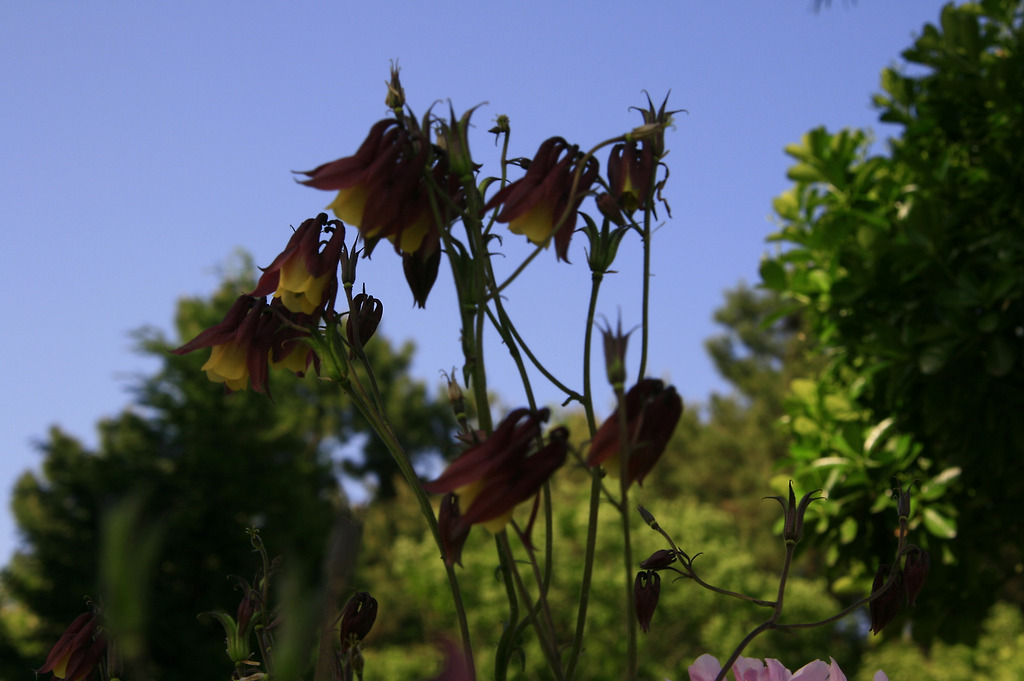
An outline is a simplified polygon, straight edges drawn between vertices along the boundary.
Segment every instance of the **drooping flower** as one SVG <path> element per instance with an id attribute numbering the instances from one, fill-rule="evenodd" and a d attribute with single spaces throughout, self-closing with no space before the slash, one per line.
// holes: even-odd
<path id="1" fill-rule="evenodd" d="M 650 624 L 660 596 L 660 575 L 654 570 L 640 571 L 636 576 L 634 584 L 634 605 L 637 618 L 642 631 L 647 634 L 650 630 Z"/>
<path id="2" fill-rule="evenodd" d="M 901 604 L 902 588 L 902 574 L 898 569 L 893 577 L 893 582 L 888 589 L 869 602 L 869 610 L 871 630 L 875 636 L 898 614 Z M 872 594 L 877 593 L 887 582 L 890 572 L 890 566 L 884 564 L 879 566 L 872 587 Z"/>
<path id="3" fill-rule="evenodd" d="M 99 628 L 96 613 L 88 612 L 77 617 L 55 644 L 48 655 L 42 667 L 36 670 L 36 674 L 51 673 L 53 678 L 68 681 L 84 681 L 93 673 L 106 651 L 107 639 Z"/>
<path id="4" fill-rule="evenodd" d="M 367 592 L 358 592 L 349 599 L 344 608 L 341 615 L 339 632 L 342 654 L 350 648 L 359 644 L 369 633 L 377 617 L 378 601 Z"/>
<path id="5" fill-rule="evenodd" d="M 560 427 L 550 433 L 545 444 L 533 451 L 540 435 L 541 424 L 547 420 L 549 412 L 546 408 L 535 412 L 522 408 L 512 411 L 488 438 L 466 449 L 436 480 L 424 484 L 424 489 L 432 493 L 454 493 L 458 498 L 457 513 L 451 514 L 450 526 L 444 531 L 457 535 L 475 524 L 482 524 L 491 532 L 499 532 L 509 520 L 515 507 L 534 496 L 541 486 L 564 461 L 568 450 L 568 430 Z"/>
<path id="6" fill-rule="evenodd" d="M 834 658 L 830 658 L 830 664 L 816 659 L 793 673 L 776 659 L 769 658 L 764 661 L 754 658 L 740 657 L 736 661 L 731 670 L 736 681 L 848 681 Z M 690 681 L 714 681 L 723 668 L 716 658 L 708 654 L 703 654 L 688 669 Z M 886 674 L 879 669 L 874 676 L 874 681 L 888 681 Z"/>
<path id="7" fill-rule="evenodd" d="M 608 176 L 611 194 L 621 209 L 629 216 L 638 209 L 643 210 L 652 189 L 656 167 L 652 145 L 632 140 L 612 147 L 608 162 Z"/>
<path id="8" fill-rule="evenodd" d="M 429 206 L 425 176 L 431 156 L 431 146 L 425 135 L 415 128 L 415 123 L 410 117 L 401 119 L 384 119 L 372 126 L 369 135 L 354 155 L 333 161 L 301 174 L 308 176 L 301 184 L 325 190 L 338 190 L 338 194 L 329 207 L 340 220 L 357 227 L 368 242 L 383 238 L 390 238 L 398 250 L 408 253 L 416 252 L 434 226 Z"/>
<path id="9" fill-rule="evenodd" d="M 391 240 L 397 252 L 403 254 L 407 279 L 417 304 L 422 308 L 437 275 L 441 229 L 452 220 L 448 203 L 460 203 L 458 181 L 449 173 L 447 155 L 429 142 L 429 137 L 409 115 L 398 119 L 385 119 L 375 124 L 355 155 L 339 159 L 303 173 L 307 178 L 302 184 L 324 190 L 339 190 L 329 207 L 340 220 L 356 226 L 367 243 L 367 255 L 371 252 L 376 242 L 383 237 Z M 431 198 L 432 187 L 440 188 L 448 196 Z"/>
<path id="10" fill-rule="evenodd" d="M 926 551 L 916 547 L 906 556 L 903 574 L 903 585 L 909 606 L 915 606 L 916 598 L 923 586 L 930 568 L 930 557 Z"/>
<path id="11" fill-rule="evenodd" d="M 528 167 L 524 176 L 498 191 L 484 206 L 488 210 L 500 205 L 501 209 L 496 218 L 498 222 L 508 223 L 511 232 L 524 235 L 534 244 L 545 244 L 553 236 L 558 259 L 568 262 L 567 251 L 576 223 L 576 212 L 584 196 L 598 175 L 600 163 L 592 157 L 580 169 L 581 156 L 578 146 L 570 145 L 563 138 L 553 137 L 543 142 Z M 572 187 L 578 170 L 579 178 L 574 191 Z"/>
<path id="12" fill-rule="evenodd" d="M 205 347 L 212 347 L 211 356 L 202 368 L 211 381 L 224 383 L 230 391 L 244 390 L 251 380 L 253 390 L 266 393 L 268 376 L 268 356 L 272 340 L 271 316 L 262 314 L 267 307 L 266 300 L 243 294 L 237 299 L 221 322 L 203 331 L 191 341 L 170 352 L 181 355 Z"/>
<path id="13" fill-rule="evenodd" d="M 628 431 L 627 438 L 630 448 L 627 485 L 635 481 L 641 483 L 663 452 L 681 416 L 683 408 L 682 400 L 672 386 L 666 387 L 660 379 L 643 379 L 627 392 L 621 405 L 598 429 L 591 443 L 587 464 L 593 466 L 604 464 L 610 473 L 617 474 L 620 468 L 619 457 L 621 446 L 619 409 L 624 407 Z"/>
<path id="14" fill-rule="evenodd" d="M 265 270 L 256 287 L 249 295 L 264 296 L 271 294 L 282 301 L 286 308 L 293 312 L 307 314 L 323 311 L 333 299 L 337 290 L 337 271 L 345 236 L 344 226 L 338 221 L 328 221 L 325 212 L 316 217 L 305 220 L 293 234 L 286 247 Z M 330 225 L 332 232 L 324 248 L 320 249 L 320 238 L 322 230 Z"/>

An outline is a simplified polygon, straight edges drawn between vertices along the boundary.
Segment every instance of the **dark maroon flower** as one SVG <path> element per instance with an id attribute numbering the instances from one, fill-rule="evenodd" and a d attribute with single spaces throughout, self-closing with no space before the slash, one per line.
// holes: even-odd
<path id="1" fill-rule="evenodd" d="M 364 347 L 374 334 L 382 318 L 383 306 L 380 300 L 366 294 L 365 290 L 352 299 L 352 308 L 347 320 L 346 331 L 347 339 L 352 346 Z"/>
<path id="2" fill-rule="evenodd" d="M 640 563 L 640 567 L 646 570 L 658 570 L 666 568 L 676 561 L 675 551 L 671 550 L 662 549 L 655 552 L 649 557 Z"/>
<path id="3" fill-rule="evenodd" d="M 535 495 L 542 485 L 565 460 L 568 449 L 568 430 L 558 427 L 548 436 L 548 442 L 531 454 L 540 435 L 540 425 L 548 419 L 549 411 L 545 409 L 534 412 L 524 408 L 512 411 L 488 438 L 470 447 L 446 469 L 438 479 L 424 484 L 424 488 L 431 493 L 456 493 L 461 514 L 452 521 L 451 532 L 459 533 L 476 524 L 482 524 L 492 532 L 499 532 L 509 520 L 515 507 Z"/>
<path id="4" fill-rule="evenodd" d="M 350 648 L 356 646 L 368 635 L 377 617 L 378 605 L 377 601 L 368 592 L 357 592 L 348 601 L 342 613 L 339 632 L 342 654 Z"/>
<path id="5" fill-rule="evenodd" d="M 930 568 L 930 558 L 927 552 L 918 548 L 914 548 L 906 556 L 903 575 L 903 583 L 908 602 L 911 606 L 915 605 L 917 596 L 922 589 Z"/>
<path id="6" fill-rule="evenodd" d="M 597 177 L 600 165 L 592 156 L 581 170 L 579 165 L 582 159 L 578 146 L 570 145 L 561 137 L 553 137 L 542 143 L 523 177 L 498 191 L 486 204 L 485 209 L 503 206 L 496 217 L 498 222 L 508 223 L 512 233 L 525 235 L 533 244 L 546 244 L 553 236 L 558 259 L 568 262 L 567 251 L 576 223 L 576 213 L 584 196 Z M 573 183 L 578 169 L 581 176 L 573 192 Z"/>
<path id="7" fill-rule="evenodd" d="M 94 612 L 79 615 L 54 645 L 42 667 L 36 670 L 36 674 L 51 673 L 53 678 L 68 681 L 84 681 L 93 673 L 106 651 L 107 642 L 105 637 L 98 627 L 98 621 Z"/>
<path id="8" fill-rule="evenodd" d="M 897 615 L 900 608 L 902 592 L 901 573 L 897 572 L 891 585 L 888 589 L 869 603 L 869 610 L 871 626 L 871 630 L 876 636 Z M 872 594 L 877 593 L 886 582 L 890 571 L 890 565 L 880 565 L 873 582 Z"/>
<path id="9" fill-rule="evenodd" d="M 634 603 L 636 615 L 642 631 L 646 633 L 650 631 L 650 624 L 660 596 L 660 576 L 653 570 L 639 572 L 636 576 L 634 586 Z"/>
<path id="10" fill-rule="evenodd" d="M 337 289 L 337 272 L 345 237 L 344 227 L 338 220 L 328 222 L 325 212 L 316 217 L 304 221 L 292 236 L 286 247 L 265 270 L 256 287 L 249 295 L 262 296 L 273 294 L 274 298 L 279 298 L 287 309 L 295 313 L 312 314 L 323 311 L 334 299 Z M 329 225 L 332 229 L 331 236 L 321 251 L 321 231 Z"/>
<path id="11" fill-rule="evenodd" d="M 620 470 L 619 457 L 622 440 L 620 433 L 620 419 L 618 409 L 625 408 L 626 424 L 628 429 L 627 438 L 630 449 L 627 485 L 636 480 L 640 484 L 653 467 L 663 452 L 681 416 L 683 408 L 682 400 L 672 386 L 666 387 L 662 381 L 655 379 L 643 379 L 626 393 L 622 405 L 600 426 L 591 442 L 587 465 L 594 466 L 604 464 L 608 471 L 614 474 Z"/>
<path id="12" fill-rule="evenodd" d="M 643 210 L 652 189 L 656 167 L 652 145 L 640 144 L 634 141 L 614 145 L 610 153 L 608 164 L 608 176 L 611 195 L 626 214 L 630 215 L 638 209 Z"/>
<path id="13" fill-rule="evenodd" d="M 266 300 L 243 294 L 237 299 L 221 322 L 203 331 L 191 341 L 171 352 L 175 354 L 184 354 L 205 347 L 212 347 L 210 359 L 202 367 L 211 381 L 224 383 L 227 389 L 233 391 L 244 390 L 251 380 L 253 390 L 266 393 L 268 376 L 268 355 L 272 342 L 273 322 L 270 315 L 264 315 L 267 305 Z"/>

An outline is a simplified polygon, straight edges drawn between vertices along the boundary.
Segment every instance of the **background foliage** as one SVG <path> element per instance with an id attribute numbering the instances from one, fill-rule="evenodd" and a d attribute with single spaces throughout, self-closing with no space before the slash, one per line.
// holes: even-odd
<path id="1" fill-rule="evenodd" d="M 791 462 L 804 486 L 826 488 L 831 503 L 817 507 L 835 574 L 872 575 L 876 566 L 869 550 L 895 542 L 885 518 L 885 489 L 896 480 L 915 483 L 923 545 L 933 554 L 932 580 L 944 585 L 944 598 L 927 600 L 915 622 L 915 636 L 971 640 L 980 633 L 976 624 L 999 598 L 1024 605 L 1022 526 L 1015 502 L 1024 491 L 1020 454 L 1024 449 L 1024 205 L 1024 104 L 1019 91 L 1024 78 L 1021 3 L 1007 0 L 945 6 L 938 26 L 928 25 L 903 57 L 915 68 L 907 73 L 887 68 L 882 75 L 883 93 L 874 98 L 884 120 L 902 128 L 886 156 L 870 155 L 870 135 L 860 130 L 814 130 L 786 151 L 798 161 L 788 172 L 796 185 L 774 201 L 783 225 L 774 238 L 786 247 L 761 267 L 765 283 L 792 302 L 786 311 L 804 317 L 828 365 L 807 380 L 793 381 L 788 409 L 792 434 Z"/>

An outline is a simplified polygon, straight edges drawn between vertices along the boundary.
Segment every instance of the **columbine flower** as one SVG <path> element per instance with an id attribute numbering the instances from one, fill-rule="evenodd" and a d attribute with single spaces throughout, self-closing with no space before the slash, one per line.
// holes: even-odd
<path id="1" fill-rule="evenodd" d="M 641 571 L 636 575 L 634 586 L 634 605 L 637 618 L 642 631 L 647 634 L 650 630 L 650 624 L 660 596 L 660 576 L 655 570 Z"/>
<path id="2" fill-rule="evenodd" d="M 431 148 L 429 141 L 417 130 L 410 128 L 416 125 L 409 117 L 402 120 L 385 119 L 375 124 L 355 155 L 324 164 L 312 170 L 300 173 L 310 178 L 300 183 L 320 189 L 340 191 L 329 207 L 339 219 L 357 227 L 364 238 L 371 242 L 380 238 L 390 238 L 399 251 L 410 253 L 418 251 L 430 231 L 437 228 L 433 223 L 424 175 L 427 170 Z"/>
<path id="3" fill-rule="evenodd" d="M 914 606 L 918 594 L 923 586 L 930 568 L 930 558 L 927 552 L 914 546 L 906 556 L 903 574 L 903 581 L 904 589 L 909 605 Z"/>
<path id="4" fill-rule="evenodd" d="M 329 207 L 340 220 L 356 226 L 367 243 L 367 255 L 378 239 L 387 238 L 392 241 L 397 252 L 403 254 L 406 276 L 417 304 L 422 308 L 437 275 L 440 256 L 440 229 L 451 220 L 448 201 L 459 203 L 458 181 L 448 171 L 447 156 L 431 144 L 427 133 L 421 131 L 413 118 L 405 116 L 400 119 L 385 119 L 375 124 L 355 155 L 324 164 L 302 174 L 308 177 L 302 184 L 324 190 L 338 190 L 338 194 Z M 431 185 L 442 188 L 448 195 L 431 202 Z"/>
<path id="5" fill-rule="evenodd" d="M 869 610 L 871 630 L 875 636 L 898 614 L 901 605 L 902 581 L 902 573 L 897 570 L 893 582 L 888 589 L 869 602 Z M 878 592 L 885 584 L 889 577 L 890 566 L 883 564 L 878 569 L 872 585 L 872 594 Z"/>
<path id="6" fill-rule="evenodd" d="M 559 136 L 543 141 L 528 167 L 525 176 L 501 189 L 487 202 L 485 209 L 489 210 L 501 204 L 502 208 L 496 217 L 497 221 L 508 223 L 511 232 L 524 235 L 535 244 L 546 244 L 553 234 L 558 259 L 568 262 L 567 253 L 572 234 L 575 230 L 576 212 L 585 194 L 598 175 L 599 165 L 596 159 L 590 158 L 585 167 L 580 170 L 580 177 L 574 193 L 572 193 L 574 178 L 581 160 L 578 146 L 570 145 Z"/>
<path id="7" fill-rule="evenodd" d="M 646 143 L 638 144 L 634 139 L 628 142 L 615 145 L 611 150 L 608 163 L 608 178 L 612 196 L 627 215 L 631 215 L 638 209 L 644 209 L 652 188 L 656 167 L 652 145 Z"/>
<path id="8" fill-rule="evenodd" d="M 36 674 L 51 672 L 54 679 L 63 679 L 67 681 L 82 681 L 90 676 L 97 666 L 106 651 L 107 643 L 105 636 L 98 629 L 98 622 L 95 613 L 89 612 L 77 617 L 52 648 L 43 666 L 36 670 Z"/>
<path id="9" fill-rule="evenodd" d="M 549 412 L 546 408 L 535 412 L 523 408 L 512 411 L 487 439 L 470 447 L 446 469 L 438 479 L 424 484 L 424 488 L 431 493 L 456 493 L 458 504 L 450 521 L 443 534 L 457 534 L 475 524 L 482 524 L 491 532 L 499 532 L 509 520 L 515 507 L 535 495 L 541 486 L 564 461 L 567 454 L 568 430 L 558 427 L 549 435 L 547 443 L 530 455 L 540 434 L 541 424 L 547 420 Z"/>
<path id="10" fill-rule="evenodd" d="M 830 664 L 818 660 L 812 661 L 793 674 L 776 659 L 769 658 L 763 663 L 757 658 L 738 657 L 732 668 L 736 681 L 847 681 L 846 677 L 835 660 L 830 657 Z M 703 654 L 688 669 L 690 681 L 714 681 L 722 669 L 718 659 L 708 654 Z M 874 681 L 888 681 L 886 674 L 879 669 L 874 676 Z"/>
<path id="11" fill-rule="evenodd" d="M 273 293 L 274 298 L 279 298 L 288 310 L 298 313 L 309 314 L 323 310 L 333 298 L 337 289 L 337 269 L 345 237 L 344 226 L 338 221 L 327 221 L 327 214 L 321 213 L 316 217 L 304 221 L 292 236 L 283 252 L 266 268 L 251 296 L 264 296 Z M 333 232 L 322 252 L 320 248 L 320 232 L 327 226 L 333 227 Z"/>
<path id="12" fill-rule="evenodd" d="M 268 376 L 268 355 L 272 341 L 271 317 L 262 313 L 267 308 L 266 300 L 242 294 L 229 310 L 223 321 L 201 332 L 194 340 L 170 352 L 177 354 L 183 354 L 205 347 L 212 347 L 210 359 L 202 367 L 211 381 L 224 383 L 230 391 L 245 390 L 251 377 L 253 390 L 266 393 Z"/>
<path id="13" fill-rule="evenodd" d="M 377 617 L 378 605 L 377 601 L 368 592 L 358 592 L 349 599 L 341 615 L 340 628 L 339 632 L 342 652 L 346 652 L 350 648 L 358 645 L 369 633 Z"/>
<path id="14" fill-rule="evenodd" d="M 672 386 L 665 387 L 662 381 L 655 379 L 644 379 L 628 391 L 623 399 L 628 431 L 627 437 L 630 449 L 627 485 L 636 480 L 640 485 L 663 452 L 681 416 L 683 408 L 682 400 Z M 616 474 L 620 470 L 619 455 L 621 445 L 619 413 L 617 409 L 599 428 L 591 442 L 587 464 L 593 466 L 604 464 L 610 473 Z"/>

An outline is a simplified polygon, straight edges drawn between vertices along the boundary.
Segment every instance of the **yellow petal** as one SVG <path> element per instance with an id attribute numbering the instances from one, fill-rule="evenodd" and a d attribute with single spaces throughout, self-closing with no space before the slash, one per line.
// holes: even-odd
<path id="1" fill-rule="evenodd" d="M 244 390 L 248 381 L 248 371 L 246 359 L 246 349 L 234 343 L 224 343 L 213 347 L 210 358 L 202 367 L 207 374 L 210 381 L 226 383 L 231 390 Z"/>
<path id="2" fill-rule="evenodd" d="M 361 227 L 362 218 L 368 196 L 362 184 L 340 190 L 333 202 L 326 207 L 332 210 L 339 220 L 357 227 Z"/>
<path id="3" fill-rule="evenodd" d="M 510 222 L 509 227 L 510 231 L 516 234 L 524 235 L 533 243 L 539 245 L 544 243 L 552 234 L 554 225 L 553 205 L 541 201 L 521 216 Z"/>

